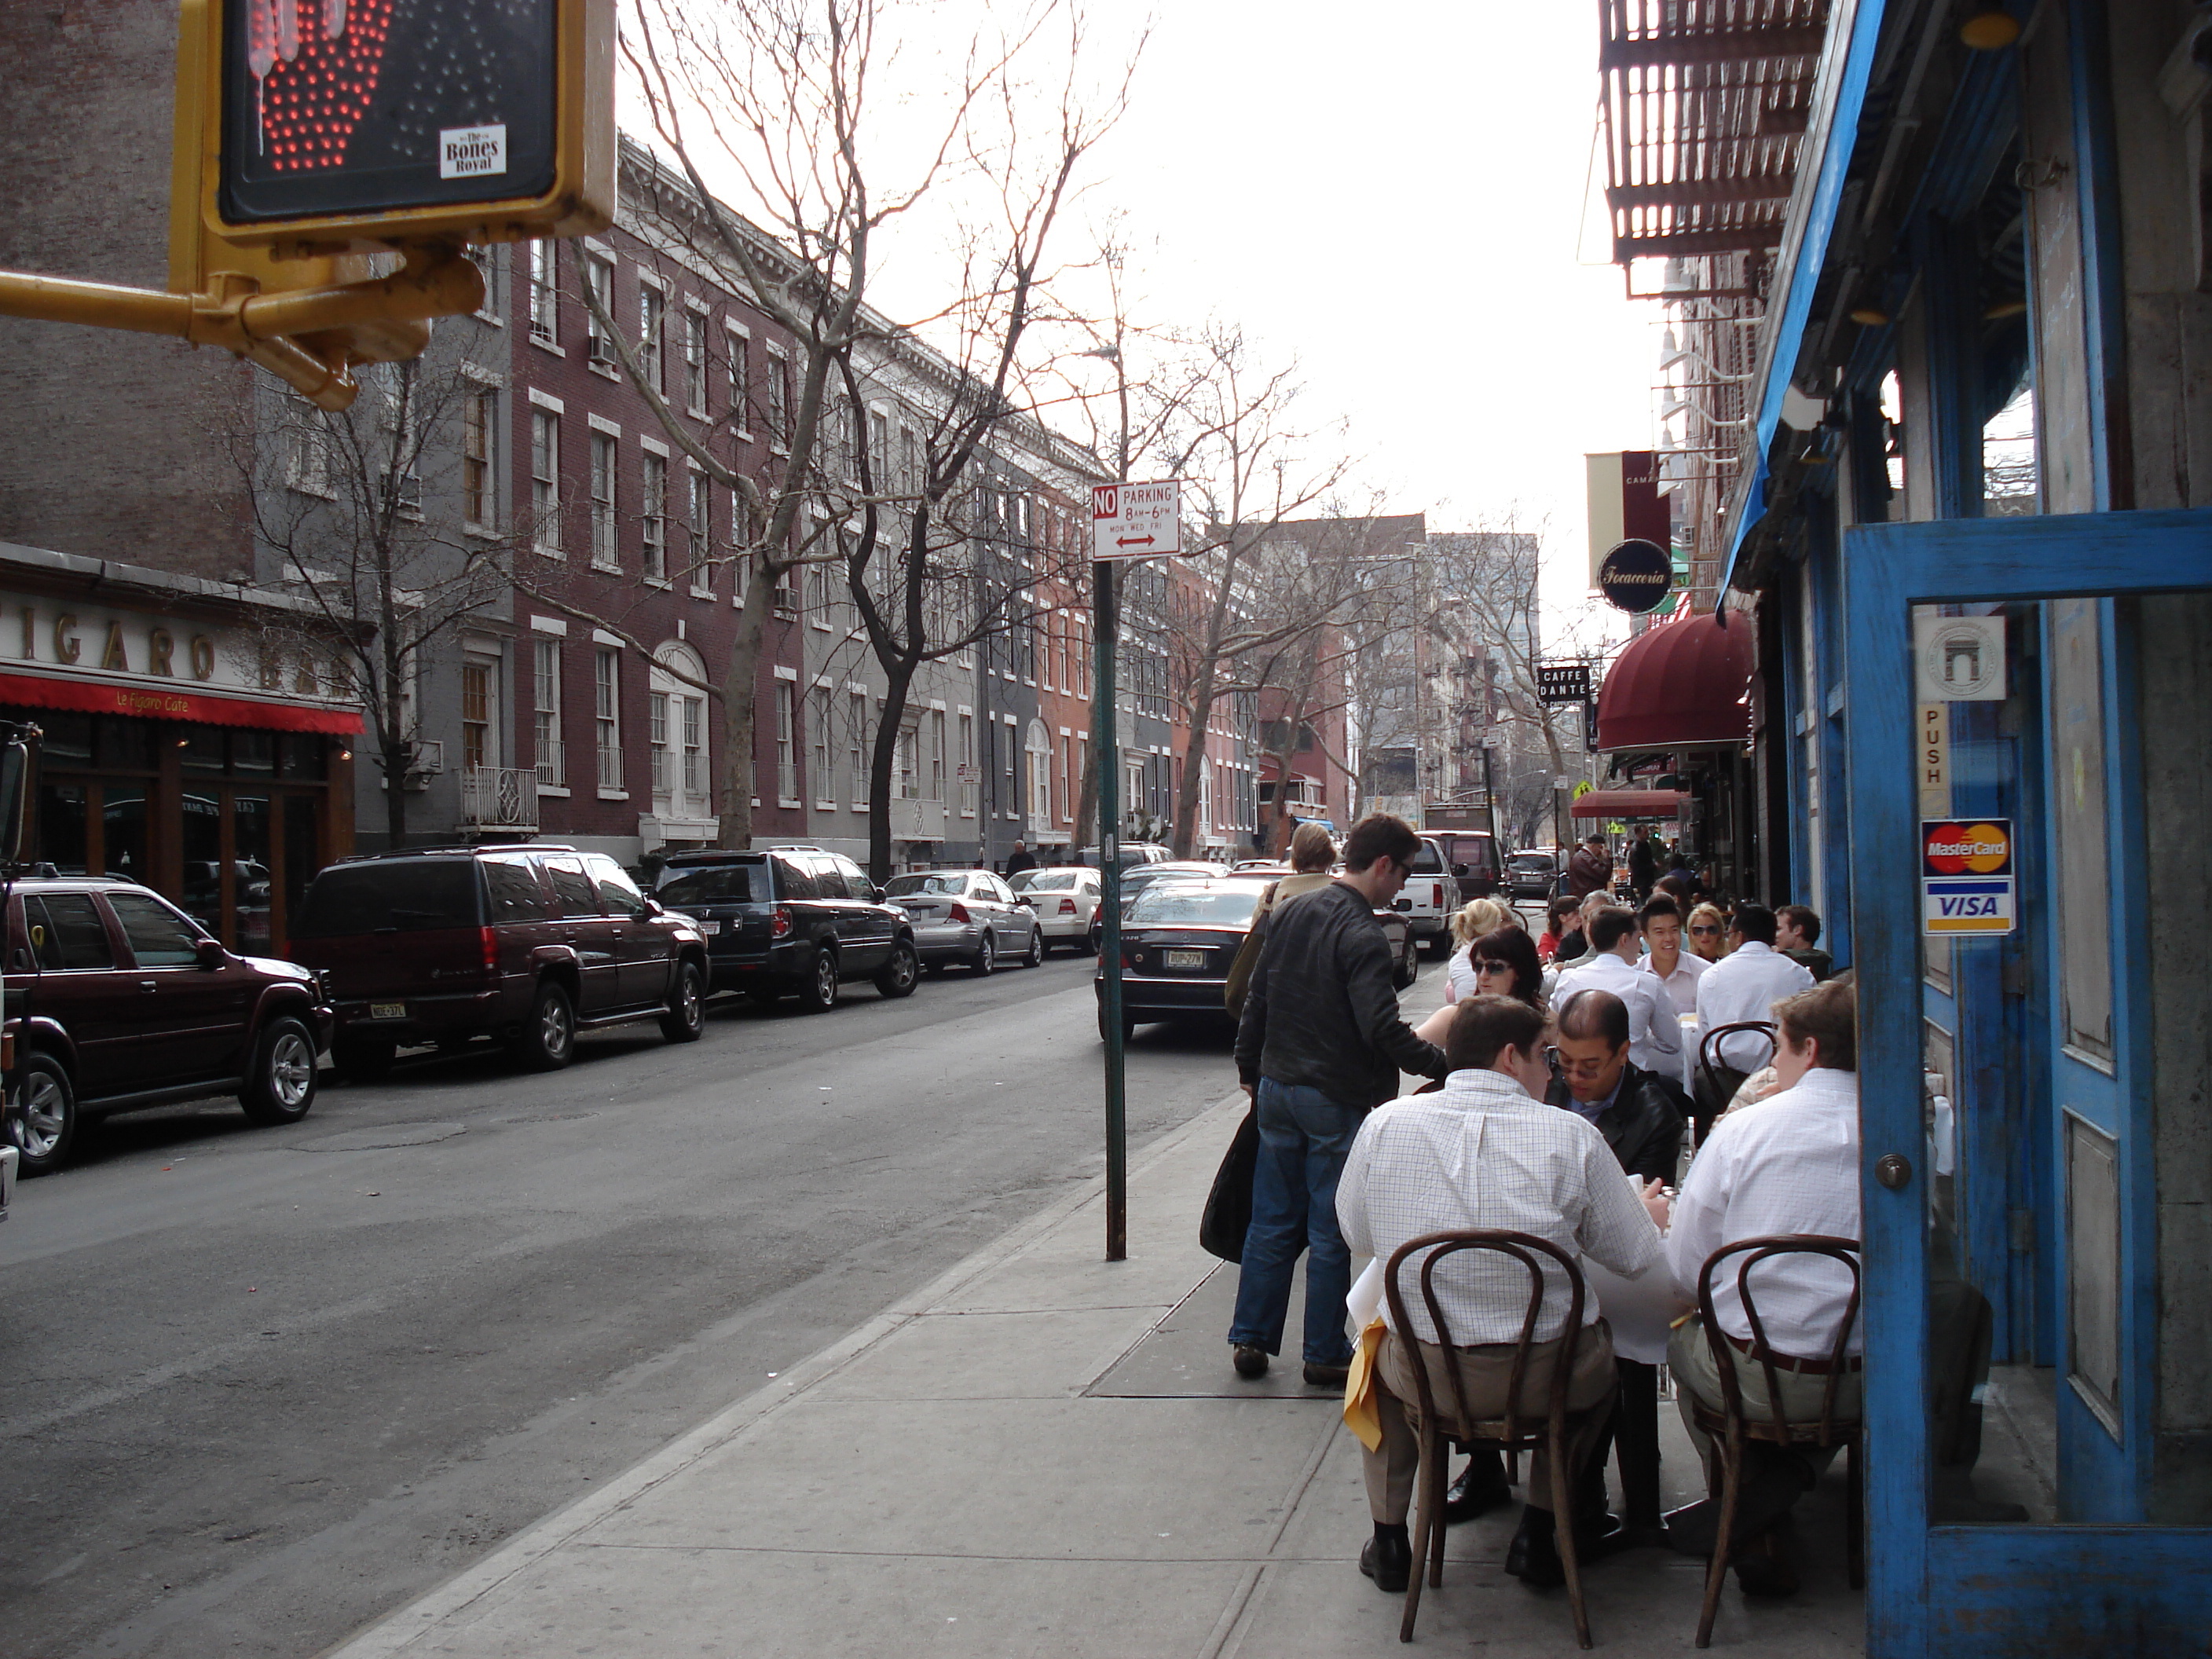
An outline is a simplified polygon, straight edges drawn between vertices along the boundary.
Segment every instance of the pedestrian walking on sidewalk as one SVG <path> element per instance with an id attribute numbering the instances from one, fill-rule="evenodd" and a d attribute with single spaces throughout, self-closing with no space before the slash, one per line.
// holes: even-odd
<path id="1" fill-rule="evenodd" d="M 1567 874 L 1570 896 L 1579 901 L 1594 892 L 1610 890 L 1613 878 L 1613 862 L 1601 834 L 1590 836 L 1571 858 Z"/>
<path id="2" fill-rule="evenodd" d="M 1341 1387 L 1352 1353 L 1346 1328 L 1351 1256 L 1337 1225 L 1336 1188 L 1345 1157 L 1369 1109 L 1397 1096 L 1401 1072 L 1440 1079 L 1446 1071 L 1443 1050 L 1418 1038 L 1400 1014 L 1389 943 L 1375 912 L 1394 901 L 1420 850 L 1419 839 L 1403 820 L 1378 814 L 1355 825 L 1344 843 L 1345 876 L 1271 911 L 1248 989 L 1235 1047 L 1240 1081 L 1256 1103 L 1260 1145 L 1236 1308 L 1228 1338 L 1238 1374 L 1257 1378 L 1282 1347 L 1293 1270 L 1300 1252 L 1308 1252 L 1303 1340 L 1305 1381 L 1317 1387 Z"/>
<path id="3" fill-rule="evenodd" d="M 1024 842 L 1018 839 L 1013 844 L 1012 851 L 1006 863 L 1003 873 L 1008 880 L 1018 874 L 1037 868 L 1037 860 L 1027 850 Z"/>

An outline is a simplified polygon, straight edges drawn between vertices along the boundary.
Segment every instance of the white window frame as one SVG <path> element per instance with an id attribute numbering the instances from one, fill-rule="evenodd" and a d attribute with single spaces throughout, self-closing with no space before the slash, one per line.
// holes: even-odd
<path id="1" fill-rule="evenodd" d="M 713 479 L 694 463 L 687 466 L 685 479 L 686 498 L 686 529 L 690 563 L 690 592 L 693 597 L 709 599 L 714 596 L 712 527 Z"/>
<path id="2" fill-rule="evenodd" d="M 590 563 L 593 568 L 610 571 L 619 570 L 618 472 L 620 444 L 618 433 L 602 429 L 594 416 L 589 438 Z"/>
<path id="3" fill-rule="evenodd" d="M 730 419 L 734 435 L 739 440 L 750 441 L 752 343 L 750 331 L 732 319 L 724 319 L 726 359 L 724 380 L 730 396 Z"/>
<path id="4" fill-rule="evenodd" d="M 708 319 L 705 307 L 695 298 L 687 300 L 684 308 L 682 348 L 686 412 L 695 418 L 704 419 L 708 416 L 711 378 L 708 353 Z"/>
<path id="5" fill-rule="evenodd" d="M 642 576 L 648 586 L 670 587 L 668 488 L 670 458 L 665 447 L 650 440 L 641 440 L 640 523 Z"/>
<path id="6" fill-rule="evenodd" d="M 562 413 L 557 407 L 543 407 L 539 394 L 533 391 L 532 404 L 532 498 L 533 548 L 544 556 L 558 559 L 565 556 L 562 548 L 560 464 Z"/>
<path id="7" fill-rule="evenodd" d="M 594 640 L 594 744 L 599 799 L 627 799 L 621 731 L 619 647 Z"/>
<path id="8" fill-rule="evenodd" d="M 587 242 L 583 262 L 582 280 L 591 284 L 610 321 L 618 325 L 613 299 L 615 261 L 611 254 L 602 252 Z M 619 377 L 618 356 L 611 339 L 602 333 L 597 319 L 586 305 L 587 366 L 591 370 L 611 379 Z"/>
<path id="9" fill-rule="evenodd" d="M 533 737 L 539 794 L 568 795 L 562 730 L 562 640 L 536 631 L 533 623 L 532 684 Z"/>
<path id="10" fill-rule="evenodd" d="M 797 687 L 793 681 L 780 678 L 775 681 L 775 750 L 779 807 L 800 807 L 797 768 Z"/>
<path id="11" fill-rule="evenodd" d="M 558 243 L 549 237 L 530 241 L 528 337 L 532 343 L 557 356 L 566 356 L 558 343 L 559 295 L 558 282 Z"/>

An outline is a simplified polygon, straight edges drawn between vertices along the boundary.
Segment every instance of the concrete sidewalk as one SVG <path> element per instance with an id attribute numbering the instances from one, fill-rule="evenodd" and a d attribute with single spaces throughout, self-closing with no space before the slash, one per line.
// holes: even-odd
<path id="1" fill-rule="evenodd" d="M 1103 1262 L 1103 1190 L 1097 1184 L 1056 1204 L 831 1347 L 758 1389 L 591 1497 L 547 1519 L 446 1586 L 340 1646 L 341 1659 L 411 1656 L 879 1655 L 1234 1656 L 1275 1659 L 1396 1652 L 1401 1598 L 1381 1595 L 1355 1568 L 1368 1525 L 1357 1443 L 1340 1424 L 1338 1398 L 1302 1388 L 1294 1362 L 1255 1386 L 1234 1377 L 1224 1340 L 1236 1274 L 1197 1248 L 1195 1222 L 1244 1101 L 1240 1095 L 1151 1145 L 1132 1160 L 1128 1261 Z M 1443 1589 L 1425 1593 L 1416 1643 L 1437 1650 L 1553 1654 L 1575 1649 L 1564 1592 L 1534 1593 L 1498 1570 L 1514 1512 L 1453 1528 Z M 1730 1584 L 1715 1649 L 1835 1659 L 1861 1652 L 1860 1598 L 1844 1583 L 1838 1476 L 1802 1505 L 1798 1555 L 1807 1589 L 1794 1602 L 1748 1607 Z M 1594 1566 L 1587 1580 L 1598 1647 L 1628 1656 L 1692 1650 L 1702 1568 L 1659 1550 L 1639 1550 Z M 1671 1407 L 1662 1405 L 1670 1505 L 1694 1496 L 1695 1463 Z"/>

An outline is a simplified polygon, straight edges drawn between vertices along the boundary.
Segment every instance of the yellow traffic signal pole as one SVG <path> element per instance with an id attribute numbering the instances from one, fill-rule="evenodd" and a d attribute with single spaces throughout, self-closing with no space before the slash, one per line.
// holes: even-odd
<path id="1" fill-rule="evenodd" d="M 349 372 L 352 361 L 397 360 L 417 355 L 427 342 L 428 319 L 479 310 L 485 296 L 481 272 L 471 260 L 451 250 L 422 247 L 408 250 L 404 269 L 380 280 L 261 293 L 252 278 L 228 272 L 216 272 L 216 293 L 174 294 L 27 273 L 0 272 L 0 314 L 175 337 L 230 350 L 275 373 L 321 408 L 337 411 L 349 406 L 359 388 Z M 349 339 L 332 362 L 300 340 L 337 330 L 349 330 Z"/>

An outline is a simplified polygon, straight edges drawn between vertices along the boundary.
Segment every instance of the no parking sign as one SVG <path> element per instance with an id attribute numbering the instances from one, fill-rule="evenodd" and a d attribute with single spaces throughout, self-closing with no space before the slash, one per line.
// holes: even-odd
<path id="1" fill-rule="evenodd" d="M 1925 935 L 2004 935 L 2016 928 L 2013 826 L 2009 819 L 1936 819 L 1923 821 L 1923 931 Z"/>

